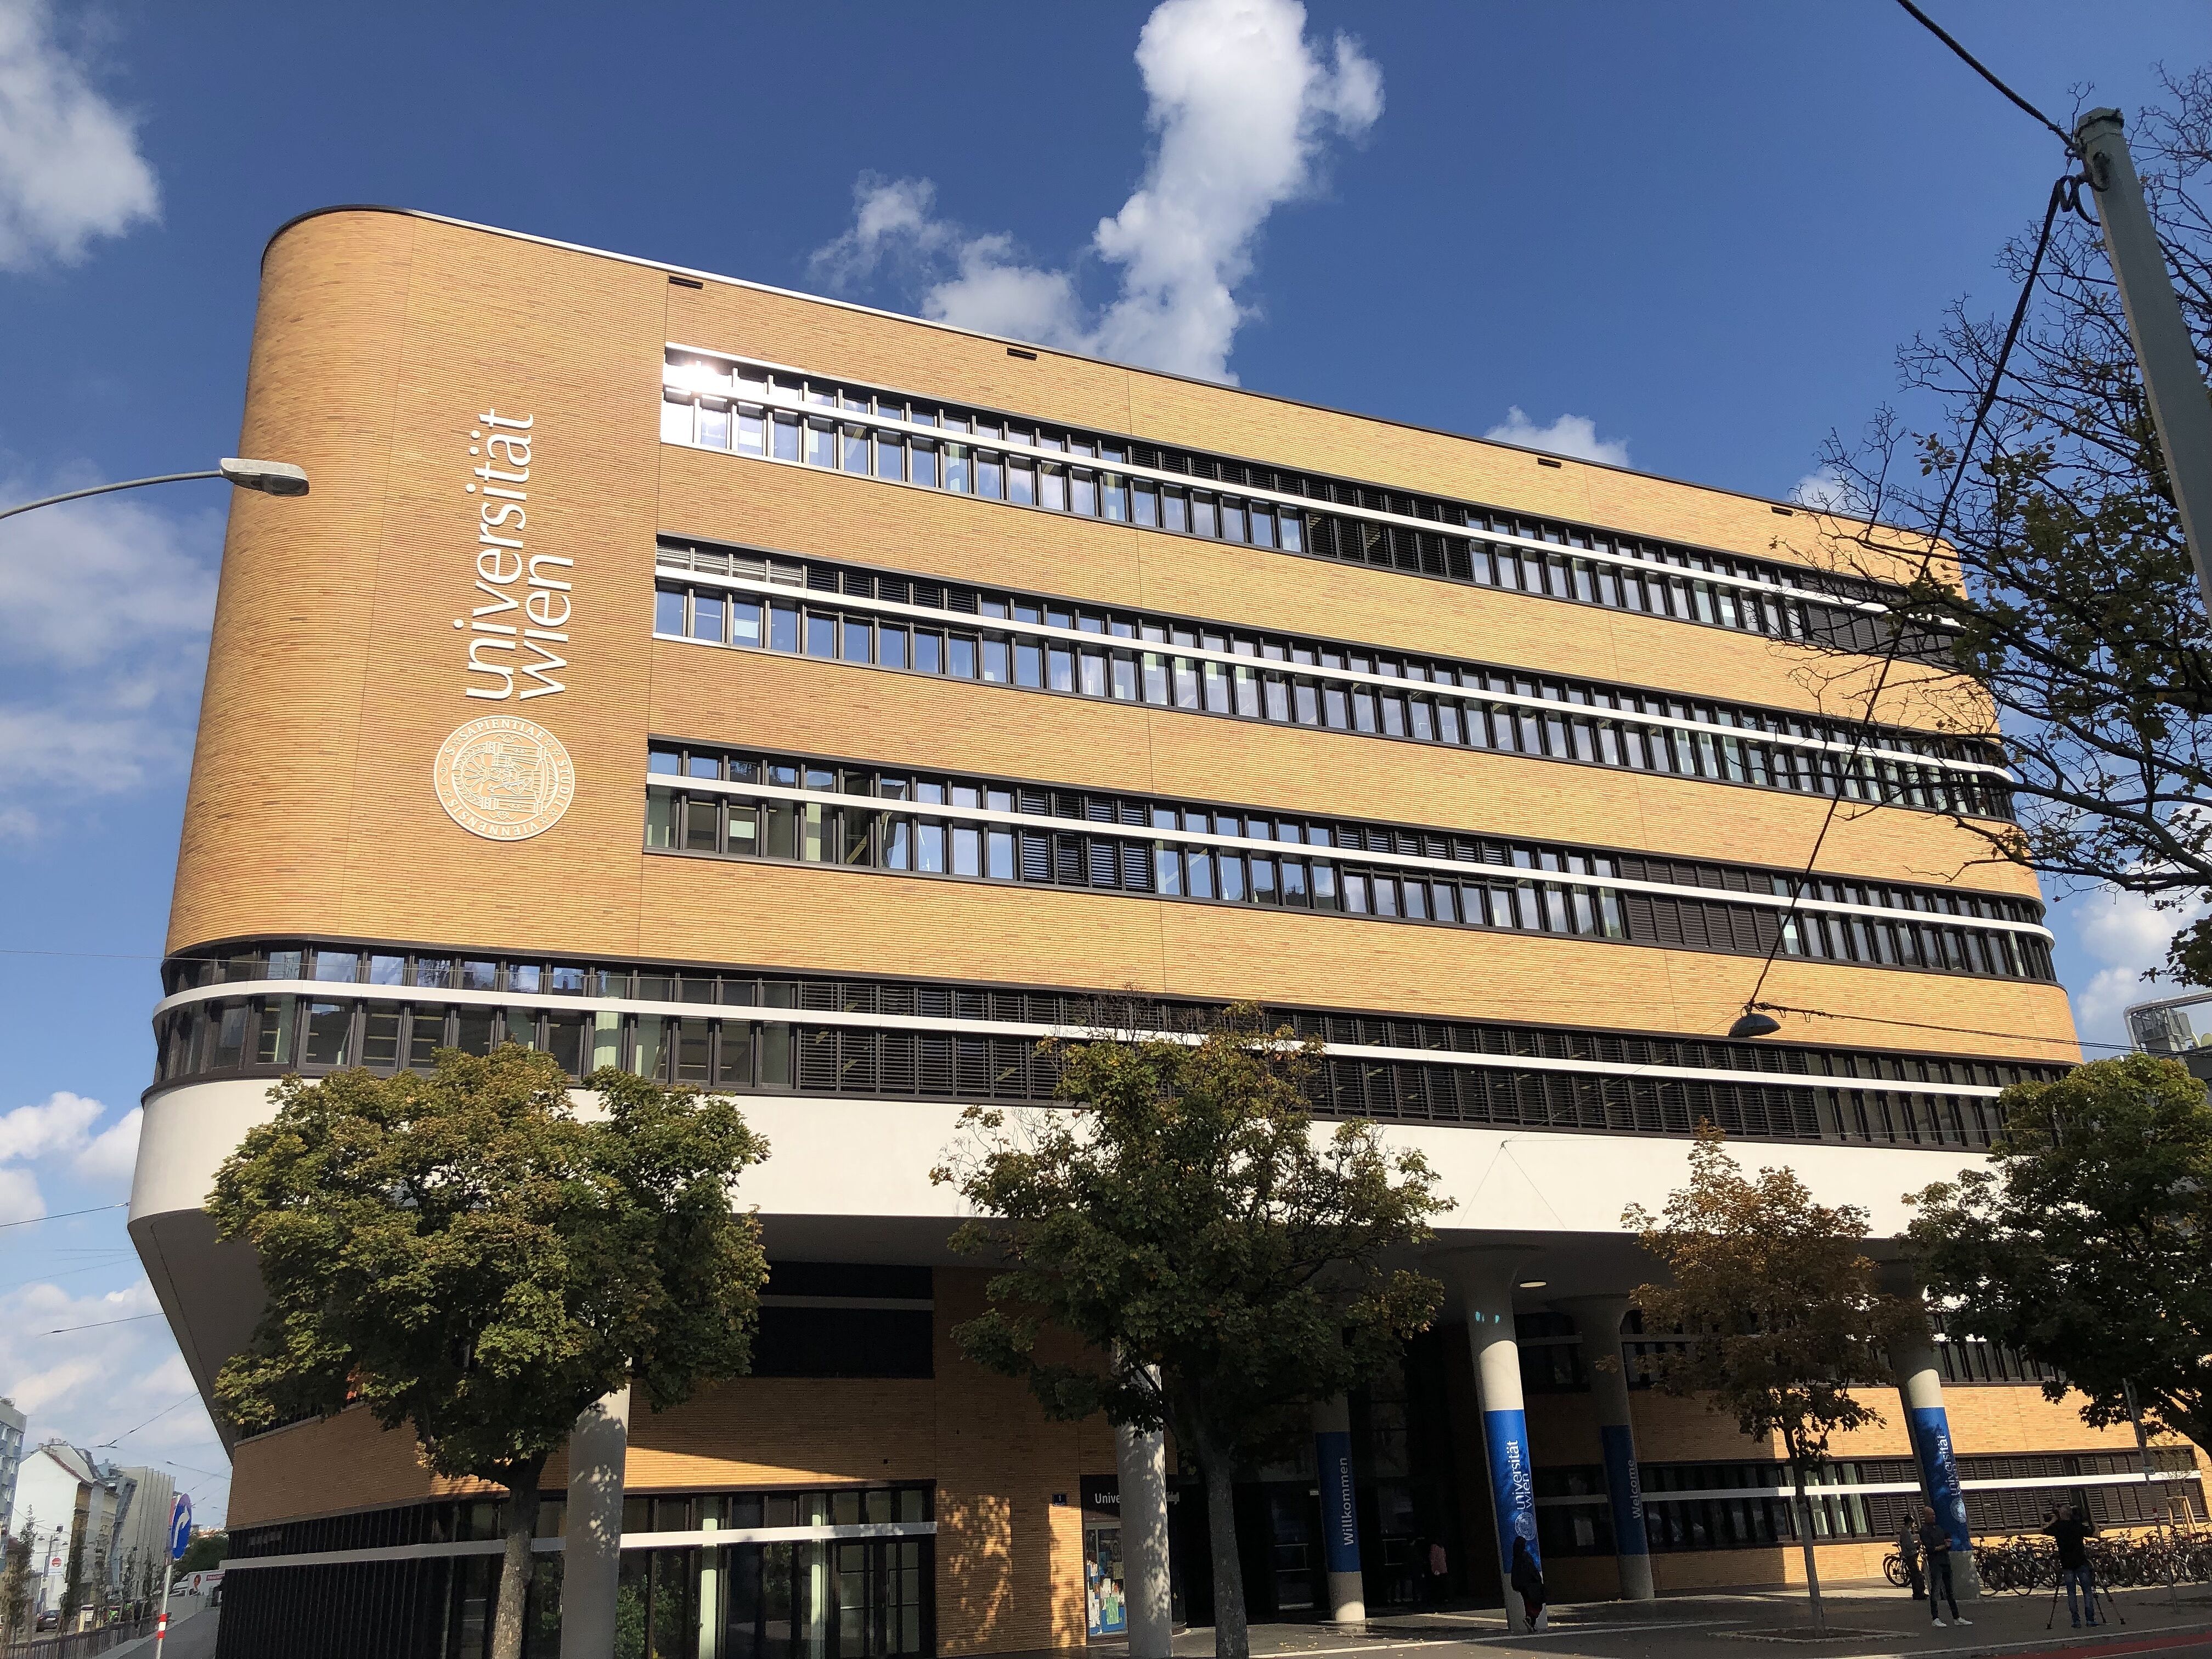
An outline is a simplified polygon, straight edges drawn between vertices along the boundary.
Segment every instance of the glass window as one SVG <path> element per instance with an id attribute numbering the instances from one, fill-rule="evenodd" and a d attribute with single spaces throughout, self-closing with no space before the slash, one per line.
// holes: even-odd
<path id="1" fill-rule="evenodd" d="M 977 641 L 972 635 L 952 635 L 948 640 L 949 657 L 948 673 L 954 677 L 973 679 L 976 677 Z"/>
<path id="2" fill-rule="evenodd" d="M 797 416 L 778 413 L 772 418 L 773 458 L 797 463 L 801 458 L 800 423 Z"/>
<path id="3" fill-rule="evenodd" d="M 739 453 L 758 456 L 765 453 L 766 419 L 764 410 L 741 405 L 737 412 L 736 428 L 736 447 Z"/>
<path id="4" fill-rule="evenodd" d="M 918 672 L 933 674 L 943 672 L 944 636 L 933 632 L 918 630 L 914 636 L 914 665 Z"/>
<path id="5" fill-rule="evenodd" d="M 841 654 L 845 661 L 867 663 L 872 659 L 870 622 L 865 618 L 847 617 L 843 623 Z"/>
<path id="6" fill-rule="evenodd" d="M 729 447 L 730 426 L 730 411 L 726 405 L 718 406 L 702 404 L 698 411 L 696 441 L 705 446 L 723 449 Z"/>
<path id="7" fill-rule="evenodd" d="M 816 658 L 832 659 L 836 654 L 836 618 L 833 616 L 809 611 L 806 619 L 806 653 Z"/>
<path id="8" fill-rule="evenodd" d="M 762 607 L 757 600 L 736 596 L 731 602 L 731 638 L 734 644 L 757 647 L 762 642 Z"/>
<path id="9" fill-rule="evenodd" d="M 773 650 L 794 653 L 799 649 L 799 613 L 795 606 L 777 603 L 770 605 L 769 647 Z"/>
<path id="10" fill-rule="evenodd" d="M 344 1066 L 348 1062 L 348 1048 L 353 1007 L 351 1003 L 312 1003 L 307 1006 L 302 1063 L 310 1066 Z"/>
<path id="11" fill-rule="evenodd" d="M 875 435 L 875 472 L 877 477 L 902 482 L 905 477 L 905 441 L 896 434 L 879 432 Z"/>
<path id="12" fill-rule="evenodd" d="M 1245 508 L 1241 501 L 1224 500 L 1221 504 L 1221 532 L 1224 538 L 1240 543 L 1247 540 Z"/>
<path id="13" fill-rule="evenodd" d="M 1133 519 L 1139 526 L 1154 526 L 1160 523 L 1159 490 L 1158 485 L 1148 480 L 1139 480 L 1133 486 L 1132 493 Z"/>
<path id="14" fill-rule="evenodd" d="M 1250 539 L 1254 544 L 1267 547 L 1274 545 L 1274 533 L 1275 520 L 1272 511 L 1255 502 L 1250 511 Z"/>
<path id="15" fill-rule="evenodd" d="M 1192 529 L 1194 533 L 1206 537 L 1217 536 L 1217 520 L 1215 502 L 1208 496 L 1194 495 L 1192 499 Z"/>
<path id="16" fill-rule="evenodd" d="M 806 464 L 820 467 L 834 468 L 836 463 L 836 429 L 827 423 L 809 421 L 806 425 Z"/>
<path id="17" fill-rule="evenodd" d="M 1001 637 L 987 637 L 982 641 L 982 678 L 987 683 L 1005 684 L 1009 680 L 1009 652 L 1007 641 Z"/>
<path id="18" fill-rule="evenodd" d="M 847 427 L 841 429 L 841 453 L 842 471 L 852 473 L 865 474 L 870 471 L 870 438 L 866 428 Z"/>
<path id="19" fill-rule="evenodd" d="M 692 607 L 691 637 L 714 642 L 722 642 L 725 637 L 724 628 L 725 602 L 720 595 L 702 591 L 695 594 Z"/>
<path id="20" fill-rule="evenodd" d="M 664 441 L 688 443 L 691 439 L 693 406 L 690 399 L 665 398 L 662 407 L 661 435 Z"/>
<path id="21" fill-rule="evenodd" d="M 966 494 L 973 488 L 969 457 L 965 446 L 955 443 L 946 443 L 943 450 L 943 487 L 949 491 Z"/>
<path id="22" fill-rule="evenodd" d="M 902 627 L 883 625 L 878 629 L 878 660 L 886 667 L 901 668 L 907 666 L 908 653 L 908 634 Z"/>
<path id="23" fill-rule="evenodd" d="M 1278 522 L 1280 533 L 1280 544 L 1285 550 L 1293 552 L 1304 551 L 1303 521 L 1297 513 L 1286 511 L 1280 515 Z"/>
<path id="24" fill-rule="evenodd" d="M 1007 485 L 1007 500 L 1013 504 L 1036 504 L 1037 499 L 1036 488 L 1036 471 L 1034 463 L 1019 458 L 1010 459 L 1006 468 Z"/>
<path id="25" fill-rule="evenodd" d="M 1119 474 L 1104 474 L 1100 480 L 1101 516 L 1110 521 L 1127 521 L 1128 518 L 1128 491 L 1125 479 Z"/>
<path id="26" fill-rule="evenodd" d="M 659 634 L 681 636 L 684 632 L 685 593 L 681 591 L 661 590 L 656 593 L 654 631 Z"/>

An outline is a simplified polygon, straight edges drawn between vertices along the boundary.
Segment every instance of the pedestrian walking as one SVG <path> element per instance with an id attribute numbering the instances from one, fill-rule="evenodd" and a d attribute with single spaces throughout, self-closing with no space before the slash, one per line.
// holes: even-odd
<path id="1" fill-rule="evenodd" d="M 1933 1506 L 1921 1506 L 1921 1523 L 1917 1528 L 1926 1579 L 1926 1594 L 1934 1627 L 1946 1627 L 1939 1604 L 1939 1593 L 1951 1611 L 1951 1622 L 1962 1626 L 1971 1626 L 1972 1621 L 1961 1615 L 1958 1607 L 1949 1555 L 1949 1538 Z"/>
<path id="2" fill-rule="evenodd" d="M 2098 1616 L 2093 1569 L 2085 1543 L 2100 1531 L 2094 1523 L 2078 1517 L 2071 1504 L 2061 1503 L 2053 1513 L 2046 1513 L 2043 1533 L 2055 1540 L 2060 1566 L 2059 1578 L 2065 1593 L 2072 1625 L 2076 1628 L 2084 1625 L 2083 1608 L 2077 1602 L 2077 1590 L 2087 1608 L 2087 1623 L 2093 1626 L 2104 1622 Z"/>
<path id="3" fill-rule="evenodd" d="M 1896 1542 L 1900 1565 L 1907 1576 L 1912 1600 L 1923 1600 L 1925 1593 L 1921 1562 L 1921 1549 L 1916 1518 L 1908 1508 L 1900 1522 Z"/>
<path id="4" fill-rule="evenodd" d="M 1546 1585 L 1527 1538 L 1517 1534 L 1514 1540 L 1510 1579 L 1512 1589 L 1522 1598 L 1528 1629 L 1540 1629 L 1546 1601 Z"/>

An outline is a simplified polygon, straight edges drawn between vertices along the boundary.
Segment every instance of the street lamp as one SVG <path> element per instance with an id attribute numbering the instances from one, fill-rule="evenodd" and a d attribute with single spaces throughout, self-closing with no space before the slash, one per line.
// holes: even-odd
<path id="1" fill-rule="evenodd" d="M 155 476 L 73 490 L 0 510 L 0 519 L 54 504 L 109 492 L 171 482 L 223 478 L 239 487 L 276 496 L 298 496 L 308 494 L 309 483 L 306 471 L 294 464 L 264 459 L 224 458 L 215 470 Z"/>

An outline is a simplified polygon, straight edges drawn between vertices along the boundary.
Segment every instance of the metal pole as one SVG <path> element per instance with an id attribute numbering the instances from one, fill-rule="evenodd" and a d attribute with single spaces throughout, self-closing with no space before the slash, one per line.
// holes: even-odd
<path id="1" fill-rule="evenodd" d="M 2212 402 L 2198 371 L 2194 346 L 2170 279 L 2162 246 L 2148 210 L 2117 110 L 2104 108 L 2087 112 L 2076 125 L 2075 136 L 2096 198 L 2104 240 L 2119 292 L 2187 545 L 2208 610 L 2212 608 Z"/>
<path id="2" fill-rule="evenodd" d="M 155 1659 L 160 1659 L 168 1621 L 168 1607 L 171 1580 L 174 1563 L 173 1559 L 165 1565 L 162 1580 L 161 1598 L 158 1616 L 155 1652 Z"/>
<path id="3" fill-rule="evenodd" d="M 2124 1395 L 2137 1443 L 2140 1465 L 2144 1482 L 2148 1486 L 2152 1478 L 2147 1437 L 2134 1386 L 2130 1379 L 2124 1379 Z M 2171 1482 L 2161 1482 L 2161 1498 L 2168 1533 L 2165 1553 L 2170 1601 L 2179 1603 L 2178 1584 L 2172 1553 L 2175 1531 Z"/>
<path id="4" fill-rule="evenodd" d="M 219 470 L 152 477 L 82 489 L 36 500 L 0 510 L 0 519 L 51 505 L 105 493 L 164 483 L 220 478 L 226 476 Z"/>

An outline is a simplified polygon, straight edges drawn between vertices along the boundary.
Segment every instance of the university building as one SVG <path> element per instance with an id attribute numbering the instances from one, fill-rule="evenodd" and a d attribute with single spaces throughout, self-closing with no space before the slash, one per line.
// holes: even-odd
<path id="1" fill-rule="evenodd" d="M 981 1309 L 984 1270 L 947 1252 L 957 1200 L 928 1181 L 965 1103 L 1048 1101 L 1041 1037 L 1127 1024 L 1164 1030 L 1245 999 L 1328 1045 L 1318 1111 L 1376 1119 L 1433 1161 L 1455 1203 L 1426 1259 L 1450 1299 L 1389 1377 L 1318 1410 L 1316 1443 L 1240 1475 L 1237 1513 L 1255 1617 L 1407 1606 L 1439 1544 L 1450 1597 L 1496 1607 L 1505 1539 L 1530 1535 L 1562 1600 L 1785 1581 L 1798 1565 L 1776 1449 L 1626 1380 L 1614 1360 L 1648 1344 L 1628 1294 L 1653 1273 L 1620 1218 L 1680 1185 L 1699 1121 L 1897 1232 L 1903 1194 L 1972 1164 L 1996 1129 L 1997 1092 L 2078 1058 L 2033 880 L 1978 863 L 1956 821 L 2010 811 L 2001 755 L 1938 730 L 1898 693 L 1869 728 L 1838 686 L 1887 650 L 1891 586 L 1825 572 L 1812 520 L 1769 501 L 1090 360 L 738 281 L 414 213 L 344 208 L 295 220 L 267 250 L 240 449 L 303 465 L 312 495 L 234 500 L 179 867 L 131 1230 L 202 1389 L 257 1320 L 256 1264 L 201 1212 L 214 1172 L 287 1073 L 397 1069 L 506 1042 L 735 1094 L 774 1152 L 742 1184 L 773 1260 L 754 1374 L 629 1424 L 621 1559 L 623 1649 L 691 1659 L 866 1659 L 1081 1647 L 1122 1627 L 1121 1487 L 1111 1429 L 1046 1421 L 1018 1386 L 969 1364 L 950 1332 Z M 487 1644 L 502 1492 L 434 1479 L 358 1410 L 236 1441 L 223 1655 L 299 1652 L 475 1656 Z M 1881 1390 L 1888 1422 L 1844 1446 L 1814 1515 L 1825 1575 L 1865 1577 L 1924 1491 L 1964 1533 L 2032 1526 L 2056 1492 L 2124 1522 L 2198 1486 L 2186 1452 L 2157 1453 L 2183 1480 L 2146 1487 L 2130 1437 L 2089 1430 L 2014 1355 L 1936 1331 Z M 1202 1492 L 1170 1461 L 1167 1509 L 1176 1615 L 1211 1618 Z M 548 1470 L 531 1651 L 550 1654 L 566 1471 Z M 1726 1036 L 1770 951 L 1767 1000 L 1823 1013 L 1753 1041 Z M 1794 876 L 1839 796 L 1817 879 L 1791 905 Z"/>

